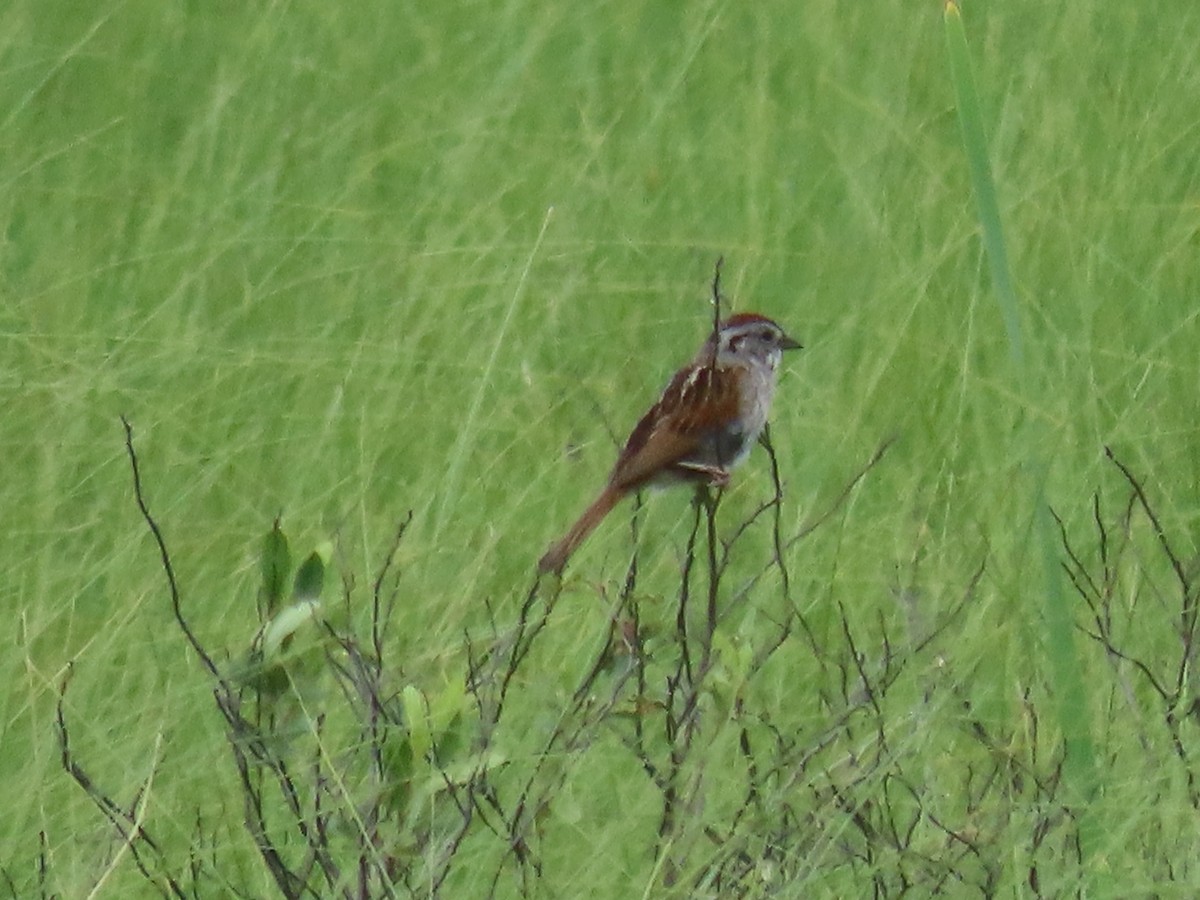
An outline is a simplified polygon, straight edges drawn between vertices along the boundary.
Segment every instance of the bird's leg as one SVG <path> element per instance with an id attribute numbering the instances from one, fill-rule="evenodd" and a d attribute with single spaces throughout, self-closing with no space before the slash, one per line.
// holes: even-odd
<path id="1" fill-rule="evenodd" d="M 727 468 L 716 465 L 711 465 L 700 463 L 682 462 L 677 464 L 677 468 L 684 471 L 689 476 L 695 475 L 700 480 L 702 489 L 709 487 L 721 489 L 728 485 L 731 476 Z"/>

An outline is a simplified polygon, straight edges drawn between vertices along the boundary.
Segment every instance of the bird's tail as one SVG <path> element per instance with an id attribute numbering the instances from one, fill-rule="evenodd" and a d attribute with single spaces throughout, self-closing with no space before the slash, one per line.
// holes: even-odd
<path id="1" fill-rule="evenodd" d="M 624 496 L 625 490 L 609 484 L 584 512 L 564 536 L 549 549 L 539 560 L 538 569 L 541 573 L 561 573 L 571 555 Z"/>

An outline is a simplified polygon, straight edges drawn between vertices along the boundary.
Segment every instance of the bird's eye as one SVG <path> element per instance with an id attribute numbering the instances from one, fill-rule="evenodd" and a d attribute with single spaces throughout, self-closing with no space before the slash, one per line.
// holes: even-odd
<path id="1" fill-rule="evenodd" d="M 764 341 L 769 342 L 773 341 L 775 336 L 773 330 L 764 328 L 760 333 L 760 338 Z"/>

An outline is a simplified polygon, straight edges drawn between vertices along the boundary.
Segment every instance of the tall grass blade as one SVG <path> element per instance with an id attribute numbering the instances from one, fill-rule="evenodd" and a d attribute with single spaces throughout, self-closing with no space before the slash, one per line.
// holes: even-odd
<path id="1" fill-rule="evenodd" d="M 1044 493 L 1048 467 L 1043 452 L 1042 429 L 1031 419 L 1030 426 L 1019 431 L 1013 448 L 1026 463 L 1034 481 L 1031 490 L 1035 519 L 1033 537 L 1038 544 L 1044 572 L 1042 618 L 1045 628 L 1043 646 L 1055 696 L 1058 702 L 1058 718 L 1066 746 L 1065 777 L 1066 799 L 1079 815 L 1080 836 L 1084 855 L 1095 852 L 1096 816 L 1088 812 L 1098 784 L 1087 696 L 1079 657 L 1075 649 L 1072 619 L 1063 587 L 1053 521 Z M 963 143 L 994 288 L 1007 333 L 1015 392 L 1029 405 L 1034 401 L 1036 386 L 1026 363 L 1017 298 L 1013 285 L 982 120 L 961 13 L 956 0 L 946 0 L 944 18 L 949 61 Z"/>

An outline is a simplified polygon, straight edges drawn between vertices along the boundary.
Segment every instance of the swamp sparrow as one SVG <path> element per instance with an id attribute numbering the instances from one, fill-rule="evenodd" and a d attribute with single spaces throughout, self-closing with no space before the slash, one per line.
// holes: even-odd
<path id="1" fill-rule="evenodd" d="M 766 424 L 782 352 L 802 347 L 771 319 L 755 313 L 738 313 L 725 320 L 705 342 L 694 359 L 675 374 L 657 402 L 638 422 L 620 453 L 604 489 L 568 531 L 539 560 L 538 571 L 561 573 L 572 553 L 624 496 L 645 487 L 684 483 L 722 487 L 728 483 L 730 470 L 744 460 Z"/>

